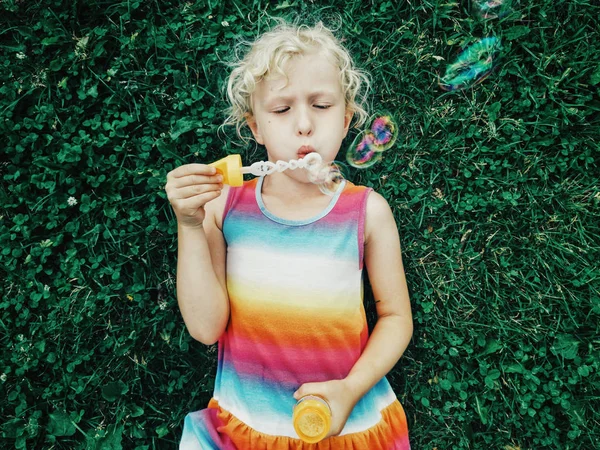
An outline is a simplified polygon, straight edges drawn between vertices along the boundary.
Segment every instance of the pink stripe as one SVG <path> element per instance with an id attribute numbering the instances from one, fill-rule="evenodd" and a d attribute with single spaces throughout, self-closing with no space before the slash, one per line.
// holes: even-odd
<path id="1" fill-rule="evenodd" d="M 221 223 L 223 224 L 226 217 L 229 211 L 234 198 L 236 194 L 235 191 L 238 188 L 230 187 L 228 193 L 228 195 L 226 203 L 223 212 L 222 219 Z"/>
<path id="2" fill-rule="evenodd" d="M 244 185 L 240 187 L 230 187 L 227 200 L 223 213 L 223 221 L 232 207 L 235 203 L 236 210 L 240 209 L 243 211 L 260 211 L 255 202 L 253 206 L 254 190 L 257 178 L 244 182 Z"/>
<path id="3" fill-rule="evenodd" d="M 405 434 L 398 436 L 394 439 L 394 444 L 393 449 L 400 450 L 410 450 L 410 444 L 408 436 L 408 433 L 405 433 Z"/>
<path id="4" fill-rule="evenodd" d="M 226 352 L 225 359 L 230 362 L 241 376 L 248 375 L 293 385 L 313 381 L 326 381 L 330 379 L 340 379 L 346 376 L 360 356 L 362 349 L 366 344 L 366 339 L 361 339 L 361 343 L 345 349 L 334 350 L 327 348 L 278 348 L 272 345 L 264 344 L 234 337 L 230 335 Z M 313 355 L 319 355 L 318 359 Z"/>
<path id="5" fill-rule="evenodd" d="M 212 441 L 207 444 L 211 444 L 211 448 L 214 446 L 222 450 L 235 450 L 236 448 L 229 436 L 220 433 L 219 430 L 224 425 L 218 416 L 219 410 L 213 407 L 207 408 L 190 414 L 190 417 L 193 422 L 198 422 L 198 426 L 205 429 L 208 433 L 210 437 L 208 438 Z M 203 438 L 202 443 L 205 444 L 206 442 Z M 187 432 L 189 431 L 185 430 L 183 431 Z"/>

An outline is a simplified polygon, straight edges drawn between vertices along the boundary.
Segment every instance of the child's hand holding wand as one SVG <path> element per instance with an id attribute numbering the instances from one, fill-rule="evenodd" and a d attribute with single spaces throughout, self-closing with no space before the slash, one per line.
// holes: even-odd
<path id="1" fill-rule="evenodd" d="M 178 220 L 177 298 L 180 310 L 189 333 L 195 339 L 207 345 L 213 345 L 222 334 L 229 319 L 229 301 L 226 286 L 225 264 L 226 244 L 215 220 L 214 206 L 222 196 L 222 174 L 217 174 L 216 168 L 201 164 L 187 164 L 179 167 L 168 173 L 165 191 Z"/>
<path id="2" fill-rule="evenodd" d="M 205 212 L 204 205 L 210 201 L 220 196 L 223 185 L 222 183 L 223 179 L 222 175 L 218 174 L 216 168 L 203 164 L 187 164 L 179 167 L 168 173 L 165 189 L 169 200 L 172 206 L 180 226 L 195 228 L 201 227 L 205 217 Z"/>

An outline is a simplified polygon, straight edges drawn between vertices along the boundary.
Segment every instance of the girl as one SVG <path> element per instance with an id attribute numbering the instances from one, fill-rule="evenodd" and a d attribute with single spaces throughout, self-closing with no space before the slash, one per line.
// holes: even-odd
<path id="1" fill-rule="evenodd" d="M 413 325 L 396 224 L 385 198 L 367 188 L 344 181 L 334 196 L 325 195 L 307 179 L 306 170 L 286 171 L 254 179 L 237 188 L 226 187 L 214 168 L 203 164 L 186 164 L 168 173 L 166 191 L 178 221 L 177 299 L 186 325 L 192 337 L 207 345 L 218 342 L 218 364 L 214 393 L 207 409 L 187 414 L 180 449 L 241 449 L 245 450 L 314 449 L 409 449 L 408 433 L 405 413 L 385 377 L 401 357 L 411 338 Z M 367 116 L 357 97 L 369 80 L 354 67 L 349 53 L 320 22 L 315 27 L 281 25 L 261 36 L 231 73 L 227 92 L 231 105 L 229 123 L 248 125 L 256 141 L 266 147 L 269 161 L 299 159 L 315 151 L 327 162 L 335 159 L 355 113 L 360 127 Z M 295 402 L 309 393 L 325 398 L 331 410 L 331 428 L 326 438 L 313 445 L 299 439 L 291 422 Z M 363 305 L 362 265 L 367 268 L 377 304 L 378 321 L 370 337 Z"/>

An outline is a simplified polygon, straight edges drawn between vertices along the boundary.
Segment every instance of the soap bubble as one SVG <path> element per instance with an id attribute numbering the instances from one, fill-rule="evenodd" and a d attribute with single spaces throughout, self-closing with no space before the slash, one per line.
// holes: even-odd
<path id="1" fill-rule="evenodd" d="M 388 149 L 395 143 L 398 133 L 398 129 L 391 115 L 383 115 L 374 119 L 371 129 L 373 136 L 373 141 L 371 145 L 374 150 L 380 152 Z"/>
<path id="2" fill-rule="evenodd" d="M 381 152 L 376 150 L 376 146 L 374 145 L 376 138 L 374 134 L 369 130 L 365 130 L 357 135 L 349 149 L 346 156 L 347 162 L 352 166 L 358 168 L 367 168 L 380 161 L 382 158 Z"/>
<path id="3" fill-rule="evenodd" d="M 334 196 L 339 189 L 344 179 L 340 169 L 333 161 L 329 163 L 319 163 L 321 164 L 311 166 L 308 170 L 308 179 L 313 183 L 317 184 L 321 192 L 324 194 Z"/>
<path id="4" fill-rule="evenodd" d="M 475 15 L 482 19 L 492 19 L 505 17 L 507 15 L 512 11 L 511 7 L 512 3 L 512 0 L 473 0 L 473 7 Z"/>
<path id="5" fill-rule="evenodd" d="M 501 50 L 500 40 L 495 37 L 486 37 L 466 48 L 461 52 L 456 61 L 448 66 L 444 76 L 439 81 L 439 86 L 446 91 L 460 90 L 480 83 L 490 75 L 494 68 Z"/>

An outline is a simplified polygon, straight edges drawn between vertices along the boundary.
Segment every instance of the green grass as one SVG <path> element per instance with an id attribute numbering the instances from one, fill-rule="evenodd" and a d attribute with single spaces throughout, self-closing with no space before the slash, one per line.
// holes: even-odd
<path id="1" fill-rule="evenodd" d="M 173 448 L 178 441 L 186 412 L 205 408 L 213 388 L 217 351 L 192 340 L 185 329 L 175 299 L 176 223 L 162 187 L 167 173 L 181 163 L 213 161 L 229 152 L 241 152 L 246 162 L 264 155 L 254 147 L 235 144 L 233 132 L 217 133 L 224 105 L 221 87 L 228 74 L 224 65 L 237 38 L 251 39 L 270 25 L 269 16 L 320 18 L 337 27 L 358 63 L 373 75 L 372 111 L 393 111 L 401 134 L 381 163 L 362 171 L 343 166 L 348 179 L 374 187 L 392 206 L 399 228 L 415 323 L 414 339 L 389 378 L 407 413 L 412 444 L 414 449 L 593 449 L 600 443 L 600 326 L 600 226 L 600 100 L 600 8 L 593 1 L 514 1 L 514 14 L 486 21 L 475 18 L 469 2 L 260 2 L 223 1 L 157 2 L 86 0 L 82 2 L 6 0 L 0 4 L 0 133 L 3 137 L 0 167 L 0 344 L 1 448 Z M 491 34 L 502 40 L 502 57 L 494 73 L 475 88 L 452 92 L 441 91 L 436 82 L 464 45 Z M 371 326 L 375 312 L 369 290 L 366 301 Z M 349 145 L 358 131 L 354 129 L 343 146 Z"/>

